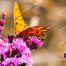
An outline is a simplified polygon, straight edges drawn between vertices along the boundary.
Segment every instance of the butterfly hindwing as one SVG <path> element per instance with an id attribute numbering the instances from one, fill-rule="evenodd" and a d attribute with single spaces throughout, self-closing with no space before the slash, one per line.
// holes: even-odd
<path id="1" fill-rule="evenodd" d="M 47 26 L 42 26 L 44 27 L 40 26 L 34 26 L 36 27 L 31 27 L 26 29 L 26 30 L 23 31 L 18 34 L 19 36 L 23 35 L 21 36 L 34 36 L 41 37 L 45 37 L 49 29 Z"/>

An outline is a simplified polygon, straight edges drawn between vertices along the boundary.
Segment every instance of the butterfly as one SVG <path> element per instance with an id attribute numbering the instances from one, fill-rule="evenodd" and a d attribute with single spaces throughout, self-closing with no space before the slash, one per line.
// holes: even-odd
<path id="1" fill-rule="evenodd" d="M 16 33 L 17 34 L 19 35 L 17 36 L 22 36 L 20 35 L 27 36 L 34 36 L 45 37 L 49 29 L 48 26 L 39 26 L 29 27 L 25 22 L 20 11 L 19 6 L 17 2 L 15 2 L 14 7 L 14 25 Z"/>
<path id="2" fill-rule="evenodd" d="M 34 26 L 34 27 L 29 27 L 25 22 L 22 16 L 19 6 L 17 2 L 14 3 L 14 13 L 13 14 L 14 14 L 14 27 L 15 27 L 15 33 L 16 33 L 16 37 L 23 38 L 23 39 L 26 43 L 28 47 L 31 49 L 34 49 L 38 47 L 38 44 L 39 44 L 40 46 L 42 46 L 41 44 L 44 44 L 42 43 L 42 38 L 45 39 L 47 32 L 49 31 L 49 27 L 48 26 Z M 12 41 L 11 39 L 13 39 L 13 37 L 10 36 L 10 37 L 8 37 L 11 43 Z M 37 43 L 29 39 L 30 36 L 33 40 L 37 40 Z M 39 43 L 37 44 L 37 43 Z M 36 38 L 35 38 L 36 37 Z M 44 41 L 44 40 L 43 40 Z"/>

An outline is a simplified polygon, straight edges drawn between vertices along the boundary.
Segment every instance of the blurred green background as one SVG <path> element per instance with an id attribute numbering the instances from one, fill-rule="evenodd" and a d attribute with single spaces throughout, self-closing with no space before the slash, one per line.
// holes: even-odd
<path id="1" fill-rule="evenodd" d="M 7 21 L 5 27 L 4 25 L 5 29 L 4 32 L 1 33 L 4 35 L 5 38 L 7 35 L 13 35 L 14 33 L 13 17 L 13 9 L 14 1 L 17 1 L 19 4 L 20 8 L 22 12 L 23 17 L 26 23 L 30 26 L 35 26 L 39 25 L 41 26 L 46 25 L 50 26 L 51 29 L 50 30 L 47 35 L 45 43 L 46 45 L 43 47 L 36 50 L 34 50 L 32 51 L 33 61 L 34 61 L 33 66 L 66 66 L 66 58 L 64 58 L 64 53 L 66 53 L 66 0 L 0 0 L 0 16 L 1 18 L 2 11 L 6 11 L 7 14 L 6 19 Z"/>

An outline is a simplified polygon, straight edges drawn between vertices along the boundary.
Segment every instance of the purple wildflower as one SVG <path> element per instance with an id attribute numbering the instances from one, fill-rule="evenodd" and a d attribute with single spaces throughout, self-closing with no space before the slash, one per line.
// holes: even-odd
<path id="1" fill-rule="evenodd" d="M 0 54 L 5 54 L 5 52 L 7 52 L 11 45 L 10 43 L 6 43 L 2 40 L 0 38 Z"/>
<path id="2" fill-rule="evenodd" d="M 0 39 L 0 55 L 3 55 L 4 59 L 1 63 L 0 66 L 4 66 L 2 65 L 7 66 L 19 66 L 17 65 L 21 64 L 25 65 L 26 63 L 26 66 L 32 66 L 32 57 L 30 49 L 26 46 L 26 44 L 23 40 L 22 38 L 18 38 L 14 40 L 13 41 L 12 43 L 6 42 L 9 40 L 5 41 Z M 1 61 L 1 60 L 0 59 L 0 61 Z"/>
<path id="3" fill-rule="evenodd" d="M 36 44 L 37 47 L 39 47 L 43 46 L 43 42 L 40 41 L 42 40 L 40 40 L 35 36 L 29 36 L 29 40 L 31 40 L 31 42 Z"/>

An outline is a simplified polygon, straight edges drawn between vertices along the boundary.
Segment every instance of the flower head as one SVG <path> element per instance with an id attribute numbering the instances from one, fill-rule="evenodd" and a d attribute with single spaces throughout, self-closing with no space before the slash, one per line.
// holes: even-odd
<path id="1" fill-rule="evenodd" d="M 14 42 L 10 43 L 5 41 L 1 39 L 0 40 L 0 52 L 1 60 L 0 58 L 1 63 L 0 66 L 4 66 L 2 65 L 7 66 L 14 66 L 23 65 L 32 66 L 32 57 L 30 49 L 26 46 L 26 44 L 23 40 L 22 38 L 18 38 L 14 40 L 12 41 Z"/>
<path id="2" fill-rule="evenodd" d="M 40 40 L 35 36 L 29 36 L 29 38 L 33 44 L 34 42 L 38 48 L 39 47 L 43 46 L 43 42 Z"/>

